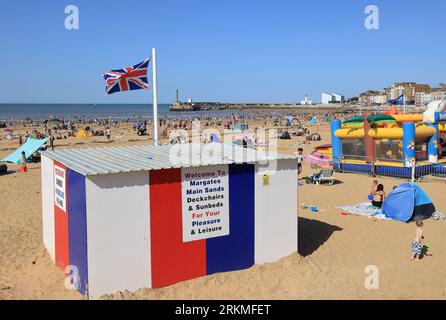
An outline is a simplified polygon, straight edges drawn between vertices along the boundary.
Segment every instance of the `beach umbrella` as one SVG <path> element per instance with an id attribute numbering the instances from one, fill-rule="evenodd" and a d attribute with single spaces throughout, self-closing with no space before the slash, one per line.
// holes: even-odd
<path id="1" fill-rule="evenodd" d="M 318 152 L 327 155 L 331 160 L 332 156 L 332 145 L 330 144 L 323 144 L 325 145 L 316 146 L 314 149 L 315 152 Z"/>
<path id="2" fill-rule="evenodd" d="M 330 166 L 332 165 L 332 161 L 330 157 L 326 154 L 315 151 L 314 151 L 309 154 L 304 156 L 305 159 L 309 162 L 313 164 L 324 166 Z"/>
<path id="3" fill-rule="evenodd" d="M 313 149 L 317 150 L 328 149 L 332 148 L 332 144 L 324 144 L 322 145 L 317 146 Z"/>

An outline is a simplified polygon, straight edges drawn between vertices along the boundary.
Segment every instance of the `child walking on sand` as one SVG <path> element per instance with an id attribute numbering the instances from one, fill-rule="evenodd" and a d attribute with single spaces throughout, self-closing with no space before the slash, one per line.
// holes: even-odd
<path id="1" fill-rule="evenodd" d="M 26 159 L 27 161 L 26 155 L 24 151 L 22 151 L 21 154 L 21 158 L 19 171 L 22 172 L 27 172 L 27 168 Z"/>
<path id="2" fill-rule="evenodd" d="M 302 172 L 302 166 L 304 157 L 303 156 L 303 148 L 298 148 L 298 151 L 295 153 L 297 158 L 298 174 L 298 178 Z"/>
<path id="3" fill-rule="evenodd" d="M 417 260 L 421 260 L 422 248 L 423 248 L 422 241 L 424 238 L 422 234 L 423 221 L 421 220 L 416 220 L 416 229 L 415 238 L 412 242 L 412 250 L 413 254 L 412 255 L 411 260 L 414 260 L 417 256 Z"/>

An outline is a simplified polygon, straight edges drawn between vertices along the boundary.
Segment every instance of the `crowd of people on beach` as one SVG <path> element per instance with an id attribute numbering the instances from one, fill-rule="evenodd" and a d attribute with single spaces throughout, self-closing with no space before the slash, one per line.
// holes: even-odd
<path id="1" fill-rule="evenodd" d="M 278 138 L 286 133 L 290 136 L 305 137 L 303 143 L 308 143 L 314 141 L 321 141 L 321 136 L 319 132 L 320 125 L 327 122 L 333 118 L 345 118 L 357 115 L 359 113 L 340 113 L 324 114 L 292 112 L 285 114 L 280 114 L 276 112 L 260 112 L 254 111 L 241 113 L 234 112 L 223 117 L 201 114 L 190 118 L 174 117 L 160 117 L 158 125 L 161 138 L 169 138 L 167 143 L 172 144 L 190 143 L 190 133 L 198 121 L 200 125 L 200 143 L 214 143 L 216 138 L 208 134 L 202 134 L 202 130 L 209 128 L 216 129 L 233 130 L 243 125 L 255 130 L 260 127 L 277 128 Z M 105 136 L 109 142 L 112 135 L 112 129 L 118 132 L 123 124 L 132 124 L 133 134 L 140 136 L 151 136 L 152 119 L 123 119 L 119 120 L 107 119 L 57 119 L 53 118 L 43 121 L 35 121 L 31 119 L 20 121 L 0 121 L 0 127 L 5 135 L 2 137 L 10 140 L 17 139 L 19 148 L 30 138 L 39 139 L 48 138 L 48 148 L 54 149 L 54 141 L 76 137 L 79 130 L 87 131 L 89 137 Z M 369 201 L 375 208 L 382 208 L 387 195 L 383 184 L 374 179 L 370 188 Z M 420 259 L 421 253 L 422 233 L 423 221 L 416 221 L 416 235 L 412 243 L 412 259 Z M 258 137 L 243 136 L 240 140 L 240 146 L 247 147 L 267 146 L 269 141 L 263 141 Z M 305 158 L 303 152 L 303 148 L 299 147 L 295 153 L 299 180 L 302 175 Z M 27 158 L 25 152 L 21 153 L 22 158 L 19 165 L 19 171 L 27 172 Z M 316 119 L 317 124 L 311 122 Z"/>

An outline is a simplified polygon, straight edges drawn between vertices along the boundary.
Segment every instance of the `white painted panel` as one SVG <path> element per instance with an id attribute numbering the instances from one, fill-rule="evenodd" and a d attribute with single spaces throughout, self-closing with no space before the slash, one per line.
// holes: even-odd
<path id="1" fill-rule="evenodd" d="M 53 160 L 43 155 L 42 154 L 41 161 L 41 183 L 42 187 L 41 191 L 42 197 L 42 213 L 43 235 L 43 240 L 44 244 L 50 255 L 51 259 L 55 262 L 55 231 L 54 208 L 54 201 L 53 178 L 54 174 L 53 165 Z"/>
<path id="2" fill-rule="evenodd" d="M 125 290 L 134 291 L 140 288 L 151 287 L 150 231 L 149 186 L 149 172 L 133 172 L 92 176 L 86 178 L 87 235 L 89 297 L 95 299 L 103 295 Z"/>
<path id="3" fill-rule="evenodd" d="M 277 166 L 276 170 L 256 164 L 255 177 L 255 263 L 259 264 L 276 261 L 297 251 L 297 162 L 294 160 L 280 160 L 276 162 Z M 264 179 L 264 173 L 269 174 L 269 178 Z"/>

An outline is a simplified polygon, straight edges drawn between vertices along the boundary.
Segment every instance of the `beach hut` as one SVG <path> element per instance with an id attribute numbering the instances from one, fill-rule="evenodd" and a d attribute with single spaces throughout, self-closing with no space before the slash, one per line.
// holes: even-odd
<path id="1" fill-rule="evenodd" d="M 159 288 L 206 275 L 249 268 L 255 264 L 274 262 L 297 251 L 297 163 L 292 155 L 268 154 L 238 146 L 214 143 L 205 145 L 193 144 L 69 149 L 42 152 L 42 199 L 43 241 L 53 261 L 70 276 L 74 286 L 83 294 L 91 298 L 126 290 L 134 291 L 140 288 Z"/>

